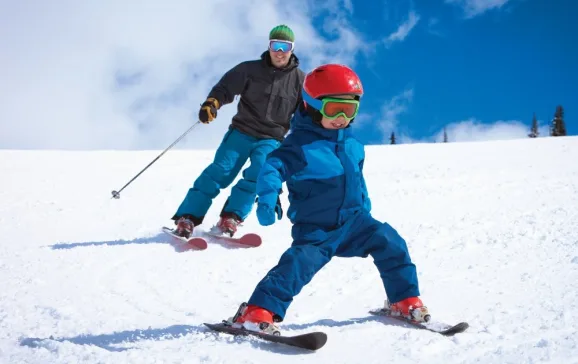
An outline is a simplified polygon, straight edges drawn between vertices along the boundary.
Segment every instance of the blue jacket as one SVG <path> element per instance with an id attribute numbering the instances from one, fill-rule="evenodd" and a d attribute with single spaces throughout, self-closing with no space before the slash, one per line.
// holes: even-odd
<path id="1" fill-rule="evenodd" d="M 363 210 L 370 212 L 371 205 L 362 171 L 365 157 L 364 146 L 352 137 L 350 128 L 330 130 L 314 123 L 307 113 L 298 109 L 291 122 L 291 132 L 283 142 L 280 147 L 270 154 L 261 170 L 257 183 L 258 205 L 257 214 L 262 225 L 272 224 L 278 195 L 284 181 L 287 185 L 290 205 L 287 214 L 293 224 L 311 224 L 326 230 L 337 228 L 342 225 L 356 213 Z"/>

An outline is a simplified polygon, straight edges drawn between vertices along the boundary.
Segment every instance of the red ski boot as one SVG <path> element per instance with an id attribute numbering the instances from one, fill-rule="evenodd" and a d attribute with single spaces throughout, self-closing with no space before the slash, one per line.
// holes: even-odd
<path id="1" fill-rule="evenodd" d="M 194 227 L 194 225 L 192 221 L 185 217 L 182 217 L 177 220 L 176 224 L 175 233 L 176 234 L 187 239 L 191 237 Z"/>
<path id="2" fill-rule="evenodd" d="M 385 303 L 385 308 L 390 310 L 392 315 L 397 316 L 402 316 L 410 320 L 418 322 L 425 322 L 429 321 L 431 317 L 428 311 L 427 307 L 425 307 L 419 297 L 410 297 L 395 303 L 390 303 L 387 299 Z"/>
<path id="3" fill-rule="evenodd" d="M 242 221 L 235 216 L 224 216 L 223 218 L 222 216 L 216 226 L 219 234 L 227 234 L 231 237 L 234 237 L 233 236 L 237 231 L 238 226 L 240 225 Z"/>
<path id="4" fill-rule="evenodd" d="M 281 335 L 280 329 L 274 324 L 274 314 L 271 312 L 265 309 L 255 305 L 248 305 L 244 302 L 239 308 L 235 316 L 229 320 L 235 326 L 244 328 L 248 330 L 260 332 L 273 335 Z"/>

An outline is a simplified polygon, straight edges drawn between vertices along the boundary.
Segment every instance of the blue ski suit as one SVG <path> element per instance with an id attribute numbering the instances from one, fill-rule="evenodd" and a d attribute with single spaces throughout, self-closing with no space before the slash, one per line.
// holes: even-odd
<path id="1" fill-rule="evenodd" d="M 371 205 L 362 171 L 365 157 L 364 146 L 351 136 L 351 128 L 335 130 L 324 129 L 321 125 L 314 123 L 306 111 L 297 110 L 292 121 L 292 131 L 278 149 L 271 153 L 261 170 L 257 183 L 258 204 L 257 216 L 261 224 L 266 226 L 274 223 L 277 198 L 283 182 L 288 186 L 290 206 L 286 214 L 293 224 L 292 231 L 293 244 L 284 253 L 278 262 L 257 285 L 248 302 L 273 312 L 278 320 L 282 321 L 292 300 L 323 266 L 334 257 L 366 257 L 370 254 L 380 274 L 387 297 L 392 302 L 419 295 L 416 267 L 412 262 L 404 239 L 388 224 L 377 221 L 370 215 Z"/>

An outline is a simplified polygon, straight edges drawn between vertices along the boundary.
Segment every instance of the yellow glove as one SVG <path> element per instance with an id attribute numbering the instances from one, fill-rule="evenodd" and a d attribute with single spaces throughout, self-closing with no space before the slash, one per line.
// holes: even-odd
<path id="1" fill-rule="evenodd" d="M 217 116 L 217 111 L 219 108 L 219 101 L 214 98 L 208 98 L 202 105 L 201 103 L 201 108 L 199 112 L 199 120 L 203 123 L 207 124 L 214 120 Z"/>

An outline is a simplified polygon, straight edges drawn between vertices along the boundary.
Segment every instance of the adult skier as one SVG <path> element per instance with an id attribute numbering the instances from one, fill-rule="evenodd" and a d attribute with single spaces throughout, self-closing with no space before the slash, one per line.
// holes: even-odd
<path id="1" fill-rule="evenodd" d="M 195 226 L 200 226 L 214 199 L 222 190 L 230 185 L 239 174 L 246 161 L 250 159 L 250 166 L 243 171 L 242 177 L 233 188 L 220 213 L 220 219 L 212 231 L 233 236 L 239 226 L 250 213 L 256 197 L 256 181 L 267 155 L 278 147 L 288 131 L 291 118 L 301 100 L 301 91 L 305 73 L 299 69 L 299 60 L 294 53 L 295 38 L 292 30 L 287 25 L 279 25 L 270 30 L 268 50 L 262 53 L 260 59 L 242 62 L 226 72 L 209 93 L 198 114 L 199 121 L 206 124 L 215 120 L 219 109 L 225 105 L 233 102 L 236 95 L 240 95 L 237 111 L 215 154 L 213 162 L 207 166 L 188 191 L 173 217 L 176 225 L 175 233 L 189 239 Z"/>

